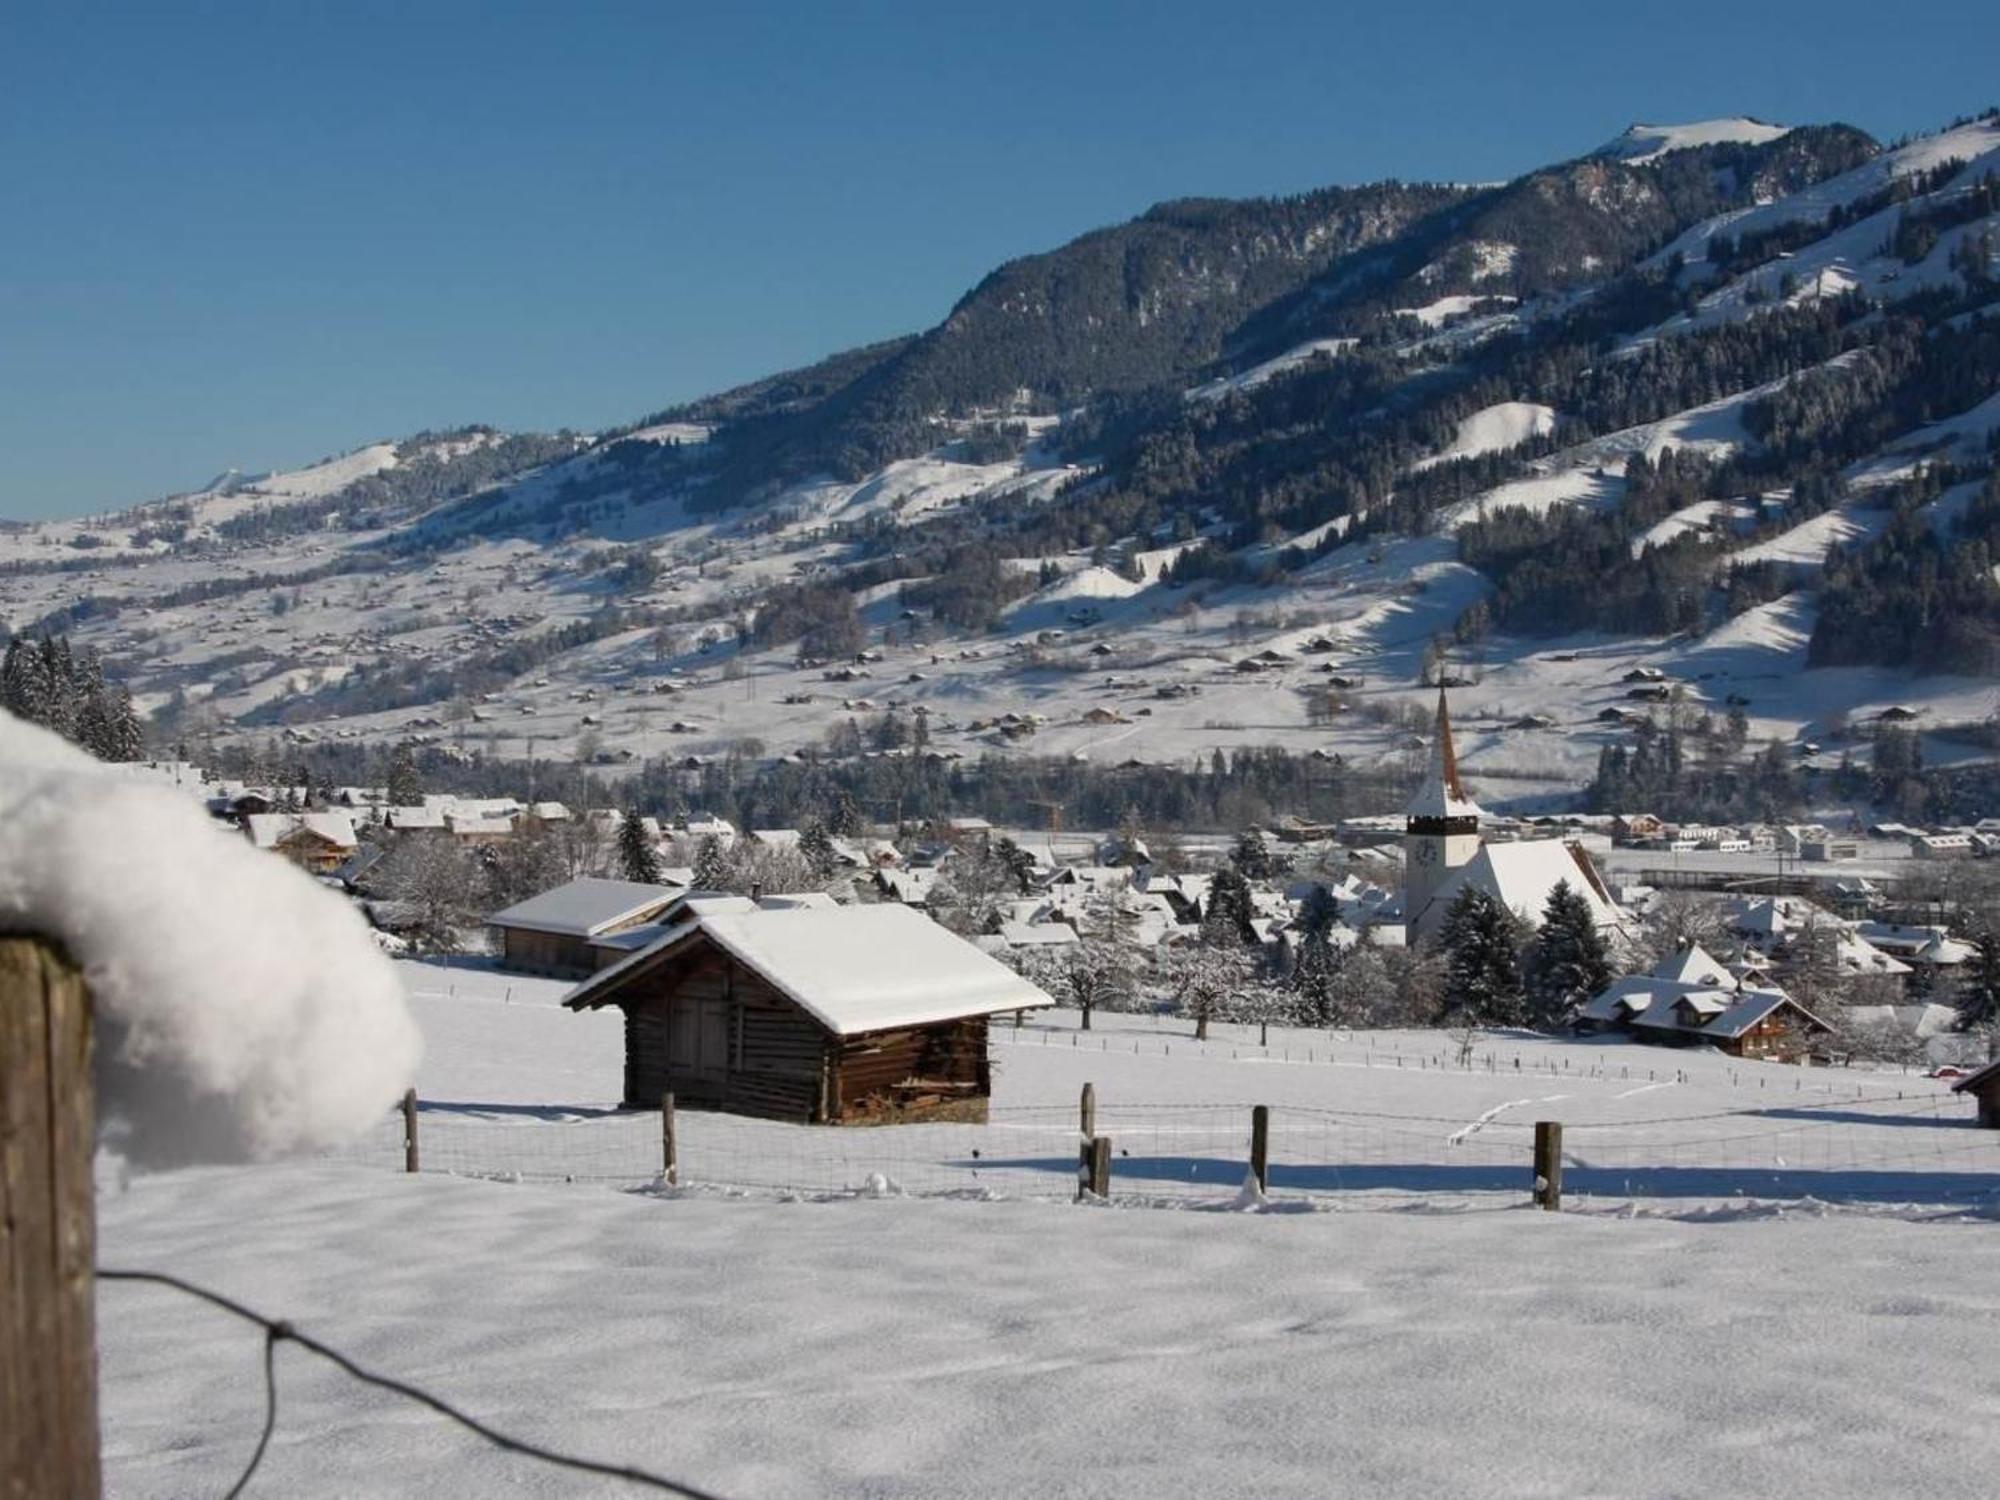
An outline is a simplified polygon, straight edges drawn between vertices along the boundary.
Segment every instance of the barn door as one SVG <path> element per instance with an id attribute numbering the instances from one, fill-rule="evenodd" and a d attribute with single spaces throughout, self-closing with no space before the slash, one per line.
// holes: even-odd
<path id="1" fill-rule="evenodd" d="M 670 1032 L 670 1067 L 676 1073 L 720 1077 L 728 1072 L 731 1031 L 731 1003 L 726 999 L 681 998 L 672 1006 Z"/>

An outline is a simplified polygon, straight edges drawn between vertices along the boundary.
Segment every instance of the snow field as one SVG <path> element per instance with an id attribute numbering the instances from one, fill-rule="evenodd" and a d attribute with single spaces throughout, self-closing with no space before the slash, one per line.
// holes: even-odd
<path id="1" fill-rule="evenodd" d="M 464 962 L 396 965 L 425 1038 L 420 1176 L 387 1159 L 190 1169 L 106 1183 L 99 1209 L 102 1263 L 182 1275 L 294 1322 L 369 1366 L 439 1393 L 508 1433 L 586 1457 L 645 1466 L 733 1497 L 1207 1497 L 1372 1494 L 1982 1493 L 1998 1444 L 1977 1378 L 1999 1321 L 1998 1136 L 1969 1129 L 1965 1104 L 1917 1077 L 1787 1068 L 1635 1046 L 1482 1036 L 1470 1071 L 1442 1032 L 1329 1034 L 1220 1024 L 1202 1045 L 1177 1020 L 1054 1012 L 995 1029 L 996 1125 L 826 1130 L 682 1113 L 682 1162 L 695 1185 L 676 1192 L 450 1175 L 450 1153 L 534 1143 L 543 1166 L 639 1184 L 657 1169 L 657 1115 L 601 1115 L 620 1088 L 618 1018 L 562 1011 L 563 986 Z M 241 1470 L 263 1418 L 255 1331 L 161 1288 L 105 1283 L 98 1296 L 108 1490 L 125 1498 L 220 1492 Z M 620 1494 L 502 1452 L 283 1348 L 278 1429 L 257 1483 L 286 1496 Z M 1078 1089 L 1089 1080 L 1115 1151 L 1110 1208 L 1070 1205 Z M 1570 1127 L 1567 1213 L 1527 1210 L 1527 1132 L 1543 1116 Z M 703 1184 L 715 1161 L 827 1172 L 838 1193 Z M 1250 1102 L 1274 1106 L 1271 1205 L 1240 1192 Z M 1761 1191 L 1798 1163 L 1804 1138 L 1830 1143 L 1805 1171 L 1850 1179 L 1846 1203 Z M 1717 1182 L 1660 1180 L 1657 1191 L 1594 1192 L 1591 1172 L 1674 1169 L 1736 1159 Z M 1301 1121 L 1328 1143 L 1357 1130 L 1382 1145 L 1317 1181 Z M 1893 1152 L 1909 1157 L 1892 1189 L 1866 1179 Z"/>
<path id="2" fill-rule="evenodd" d="M 1098 1132 L 1114 1138 L 1113 1193 L 1121 1202 L 1217 1207 L 1231 1199 L 1245 1177 L 1251 1105 L 1273 1106 L 1271 1191 L 1277 1201 L 1462 1208 L 1521 1199 L 1536 1119 L 1564 1121 L 1573 1198 L 1696 1206 L 1754 1196 L 1878 1205 L 1995 1203 L 2000 1181 L 2000 1138 L 1970 1128 L 1970 1109 L 1941 1083 L 1909 1075 L 1782 1067 L 1601 1040 L 1565 1042 L 1505 1033 L 1479 1037 L 1468 1068 L 1443 1032 L 1334 1033 L 1273 1027 L 1265 1046 L 1254 1027 L 1217 1023 L 1205 1044 L 1178 1018 L 1103 1012 L 1084 1033 L 1073 1011 L 994 1021 L 995 1102 L 989 1123 L 827 1131 L 683 1110 L 678 1131 L 682 1183 L 700 1188 L 824 1195 L 862 1190 L 876 1177 L 908 1193 L 1067 1199 L 1074 1190 L 1080 1088 L 1095 1085 Z M 429 1046 L 419 1084 L 426 1169 L 508 1179 L 642 1185 L 658 1175 L 662 1158 L 657 1115 L 618 1112 L 623 1034 L 616 1014 L 571 1015 L 555 1005 L 561 986 L 476 968 L 401 964 Z M 388 1172 L 401 1164 L 401 1124 L 388 1117 L 344 1158 Z"/>

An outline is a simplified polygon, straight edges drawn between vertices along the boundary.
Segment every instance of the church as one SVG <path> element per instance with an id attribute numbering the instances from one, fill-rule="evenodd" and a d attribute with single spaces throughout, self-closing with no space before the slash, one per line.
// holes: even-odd
<path id="1" fill-rule="evenodd" d="M 1429 769 L 1405 811 L 1403 908 L 1406 943 L 1412 947 L 1434 939 L 1456 897 L 1469 885 L 1480 887 L 1532 929 L 1538 928 L 1550 893 L 1564 880 L 1585 900 L 1601 929 L 1622 929 L 1623 916 L 1586 852 L 1577 844 L 1561 838 L 1485 843 L 1480 830 L 1482 811 L 1461 785 L 1444 689 L 1440 689 Z"/>

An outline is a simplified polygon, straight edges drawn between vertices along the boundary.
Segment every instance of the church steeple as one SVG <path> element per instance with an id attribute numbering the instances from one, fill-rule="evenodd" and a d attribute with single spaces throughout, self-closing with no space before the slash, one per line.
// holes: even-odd
<path id="1" fill-rule="evenodd" d="M 1406 938 L 1412 941 L 1435 927 L 1441 897 L 1455 873 L 1477 857 L 1481 844 L 1479 825 L 1483 813 L 1462 787 L 1444 690 L 1440 686 L 1436 723 L 1428 771 L 1406 808 L 1404 892 L 1403 901 Z"/>
<path id="2" fill-rule="evenodd" d="M 1469 819 L 1475 823 L 1482 815 L 1481 809 L 1466 795 L 1460 782 L 1445 690 L 1440 686 L 1429 768 L 1405 810 L 1413 831 L 1419 823 L 1446 823 Z M 1454 830 L 1440 827 L 1433 831 L 1441 833 Z"/>

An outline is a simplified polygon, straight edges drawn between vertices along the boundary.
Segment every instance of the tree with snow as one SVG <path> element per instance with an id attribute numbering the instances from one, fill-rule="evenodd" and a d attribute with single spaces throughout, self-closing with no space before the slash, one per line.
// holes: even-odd
<path id="1" fill-rule="evenodd" d="M 1238 836 L 1230 856 L 1230 864 L 1247 881 L 1269 881 L 1284 871 L 1287 863 L 1274 855 L 1262 829 L 1253 826 L 1246 829 Z"/>
<path id="2" fill-rule="evenodd" d="M 1520 934 L 1518 921 L 1483 889 L 1470 883 L 1464 887 L 1447 912 L 1440 934 L 1446 959 L 1445 996 L 1447 1011 L 1487 1025 L 1519 1026 L 1527 1020 L 1527 1001 L 1519 963 Z"/>
<path id="3" fill-rule="evenodd" d="M 646 884 L 659 884 L 661 880 L 661 865 L 657 851 L 636 808 L 628 808 L 621 817 L 618 836 L 618 856 L 622 876 L 627 881 Z"/>
<path id="4" fill-rule="evenodd" d="M 827 831 L 833 836 L 849 838 L 859 836 L 863 830 L 863 821 L 859 807 L 851 793 L 843 789 L 836 796 L 826 820 Z"/>
<path id="5" fill-rule="evenodd" d="M 715 835 L 703 835 L 698 844 L 692 872 L 693 889 L 701 891 L 727 891 L 731 884 L 730 859 Z"/>
<path id="6" fill-rule="evenodd" d="M 1257 942 L 1255 931 L 1251 924 L 1252 904 L 1250 886 L 1233 866 L 1225 866 L 1212 877 L 1205 904 L 1200 939 L 1203 947 L 1218 948 L 1241 947 Z"/>
<path id="7" fill-rule="evenodd" d="M 1977 933 L 1973 939 L 1977 952 L 1971 961 L 1963 966 L 1957 997 L 1958 1028 L 1965 1031 L 1984 1030 L 2000 1027 L 2000 932 L 1988 930 Z"/>
<path id="8" fill-rule="evenodd" d="M 1551 1030 L 1568 1020 L 1582 1003 L 1606 987 L 1613 977 L 1605 942 L 1586 899 L 1566 880 L 1560 880 L 1546 901 L 1541 929 L 1534 942 L 1528 978 L 1531 1023 Z"/>
<path id="9" fill-rule="evenodd" d="M 838 865 L 838 855 L 826 826 L 822 821 L 815 819 L 806 824 L 801 833 L 797 848 L 815 880 L 821 884 L 831 879 Z"/>
<path id="10" fill-rule="evenodd" d="M 426 830 L 402 837 L 384 860 L 379 882 L 389 897 L 405 907 L 420 944 L 436 952 L 455 952 L 461 947 L 463 930 L 473 925 L 482 910 L 484 873 L 477 859 L 449 833 Z"/>
<path id="11" fill-rule="evenodd" d="M 424 794 L 422 781 L 417 769 L 412 746 L 406 741 L 396 745 L 391 756 L 386 787 L 389 804 L 396 807 L 410 807 L 422 805 Z"/>
<path id="12" fill-rule="evenodd" d="M 1197 943 L 1171 949 L 1167 966 L 1175 1012 L 1195 1023 L 1194 1039 L 1207 1040 L 1210 1022 L 1223 1014 L 1234 996 L 1248 985 L 1252 974 L 1247 953 L 1237 945 L 1219 946 Z"/>
<path id="13" fill-rule="evenodd" d="M 1080 1030 L 1091 1030 L 1093 1013 L 1099 1008 L 1115 1009 L 1125 1005 L 1136 991 L 1137 967 L 1132 949 L 1113 939 L 1087 938 L 1063 947 L 1024 950 L 1038 956 L 1029 962 L 1029 976 L 1057 997 L 1075 1006 L 1080 1014 Z"/>

